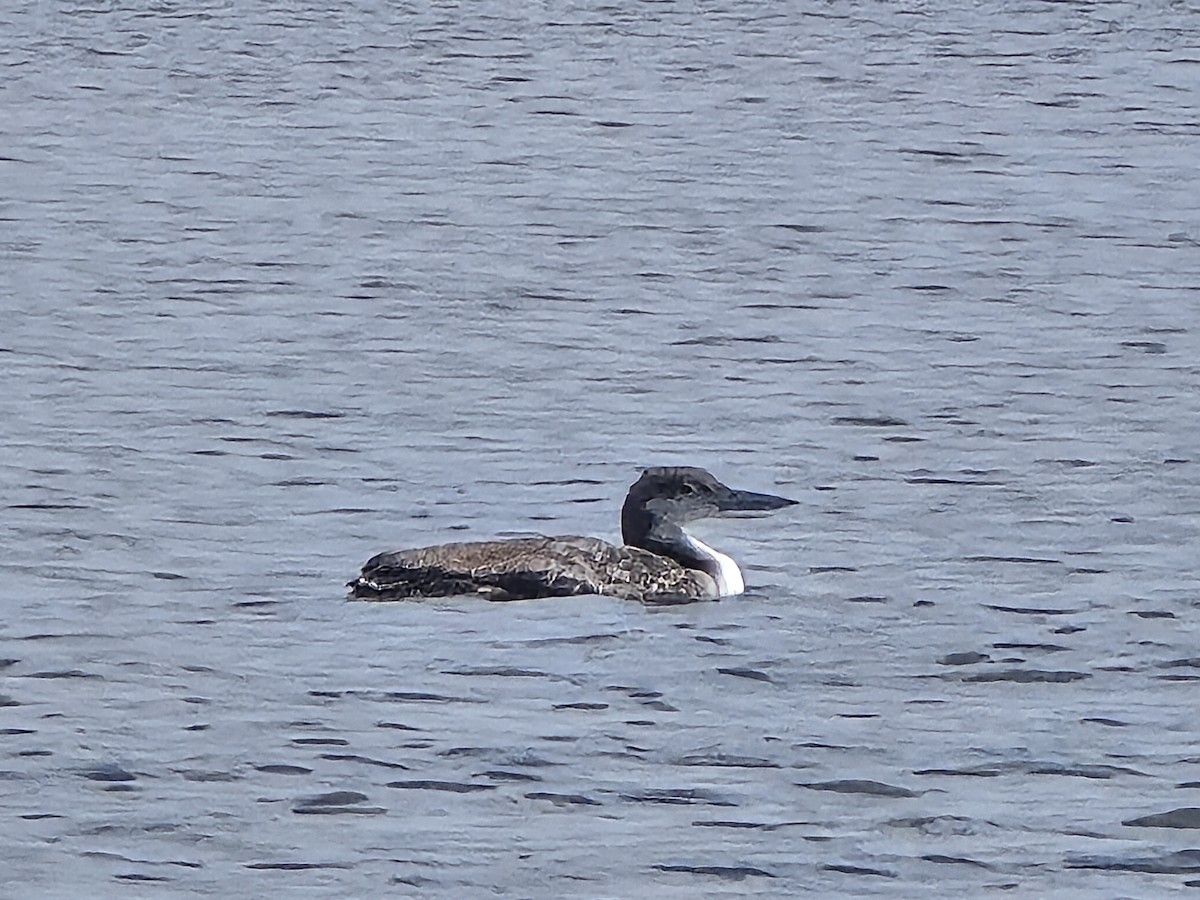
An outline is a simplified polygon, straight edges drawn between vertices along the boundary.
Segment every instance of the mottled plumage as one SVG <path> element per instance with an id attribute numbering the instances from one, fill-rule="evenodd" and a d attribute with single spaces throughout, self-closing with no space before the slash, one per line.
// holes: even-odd
<path id="1" fill-rule="evenodd" d="M 494 600 L 513 600 L 588 594 L 600 594 L 655 603 L 684 602 L 742 592 L 744 582 L 735 562 L 687 534 L 681 526 L 687 522 L 735 510 L 774 510 L 795 502 L 784 498 L 730 489 L 701 468 L 661 467 L 648 469 L 630 489 L 621 513 L 624 547 L 586 536 L 533 537 L 491 541 L 454 543 L 382 553 L 367 561 L 360 576 L 349 584 L 353 598 L 380 600 L 475 594 Z"/>
<path id="2" fill-rule="evenodd" d="M 619 546 L 588 536 L 538 536 L 501 541 L 456 543 L 383 553 L 366 562 L 361 577 L 351 584 L 358 599 L 382 599 L 478 594 L 491 600 L 526 599 L 600 593 L 625 599 L 646 600 L 650 584 L 656 602 L 684 601 L 715 595 L 715 579 L 701 571 L 685 568 L 673 560 L 636 547 Z"/>

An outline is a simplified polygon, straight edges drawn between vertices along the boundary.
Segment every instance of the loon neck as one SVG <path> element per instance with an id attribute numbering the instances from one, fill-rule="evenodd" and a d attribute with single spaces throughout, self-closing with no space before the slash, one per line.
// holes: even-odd
<path id="1" fill-rule="evenodd" d="M 745 589 L 744 579 L 740 569 L 733 559 L 709 546 L 675 524 L 656 523 L 656 527 L 646 534 L 639 535 L 637 540 L 626 540 L 630 544 L 671 559 L 686 568 L 702 571 L 715 581 L 717 596 L 730 596 L 743 593 Z"/>

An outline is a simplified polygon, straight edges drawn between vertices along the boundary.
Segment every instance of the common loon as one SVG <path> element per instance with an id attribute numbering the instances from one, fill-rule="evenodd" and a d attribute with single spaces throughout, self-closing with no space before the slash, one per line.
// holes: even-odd
<path id="1" fill-rule="evenodd" d="M 368 600 L 390 600 L 475 593 L 491 600 L 518 600 L 586 594 L 599 594 L 654 603 L 684 602 L 740 594 L 746 587 L 736 562 L 685 532 L 683 524 L 728 512 L 775 510 L 797 502 L 774 495 L 729 489 L 704 469 L 689 467 L 656 467 L 646 469 L 629 490 L 620 514 L 624 547 L 586 536 L 532 537 L 492 541 L 456 543 L 382 553 L 366 562 L 359 577 L 349 583 L 351 597 Z"/>

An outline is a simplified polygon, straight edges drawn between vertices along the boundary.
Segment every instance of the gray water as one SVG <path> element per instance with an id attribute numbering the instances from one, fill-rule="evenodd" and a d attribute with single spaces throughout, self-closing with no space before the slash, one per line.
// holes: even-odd
<path id="1" fill-rule="evenodd" d="M 1200 412 L 1200 9 L 1193 3 L 857 3 L 419 4 L 23 2 L 0 10 L 0 261 L 0 488 L 2 896 L 575 897 L 1165 897 L 1200 886 L 1200 749 L 1197 745 L 1197 416 Z M 380 549 L 540 531 L 616 535 L 616 509 L 643 465 L 700 464 L 736 486 L 791 495 L 801 504 L 772 518 L 711 522 L 701 535 L 742 561 L 751 589 L 736 600 L 657 609 L 596 597 L 504 605 L 461 599 L 378 605 L 345 602 L 342 583 Z"/>

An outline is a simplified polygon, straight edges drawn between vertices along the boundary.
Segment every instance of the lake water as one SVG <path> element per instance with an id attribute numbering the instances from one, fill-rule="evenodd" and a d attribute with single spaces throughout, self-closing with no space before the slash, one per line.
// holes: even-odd
<path id="1" fill-rule="evenodd" d="M 1169 897 L 1200 887 L 1197 543 L 1200 536 L 1200 5 L 1122 2 L 860 3 L 415 4 L 23 2 L 5 4 L 0 217 L 0 498 L 3 896 L 574 897 Z M 791 495 L 801 503 L 770 518 L 710 522 L 701 535 L 743 562 L 750 591 L 735 600 L 658 609 L 595 597 L 507 605 L 464 599 L 377 605 L 345 602 L 343 584 L 371 554 L 394 547 L 534 532 L 617 535 L 617 508 L 643 465 L 703 465 L 734 486 Z"/>

